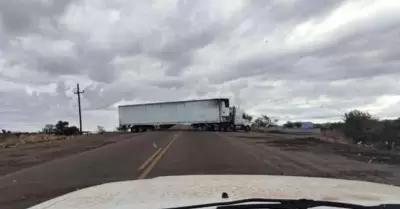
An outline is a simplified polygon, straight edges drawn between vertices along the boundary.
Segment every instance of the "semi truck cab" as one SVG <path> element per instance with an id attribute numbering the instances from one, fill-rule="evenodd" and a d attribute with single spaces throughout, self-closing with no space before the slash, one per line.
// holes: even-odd
<path id="1" fill-rule="evenodd" d="M 247 116 L 247 114 L 241 109 L 237 107 L 233 106 L 234 107 L 230 107 L 230 119 L 233 126 L 233 131 L 237 130 L 237 129 L 246 131 L 246 132 L 250 131 L 250 127 L 251 121 Z"/>

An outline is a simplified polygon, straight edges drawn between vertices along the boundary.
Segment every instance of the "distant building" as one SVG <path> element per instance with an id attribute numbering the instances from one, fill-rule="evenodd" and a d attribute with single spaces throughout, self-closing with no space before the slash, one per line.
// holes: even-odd
<path id="1" fill-rule="evenodd" d="M 311 122 L 301 122 L 301 124 L 300 128 L 305 129 L 312 129 L 313 127 L 313 123 Z"/>

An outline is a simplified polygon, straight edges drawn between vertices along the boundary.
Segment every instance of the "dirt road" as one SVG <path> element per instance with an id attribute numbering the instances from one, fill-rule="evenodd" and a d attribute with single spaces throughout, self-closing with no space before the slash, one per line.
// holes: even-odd
<path id="1" fill-rule="evenodd" d="M 130 180 L 170 175 L 211 174 L 257 174 L 290 175 L 342 178 L 363 180 L 400 185 L 400 169 L 399 162 L 395 160 L 380 160 L 379 156 L 374 159 L 365 156 L 363 150 L 306 138 L 301 139 L 284 137 L 278 134 L 256 133 L 195 132 L 191 131 L 166 131 L 164 132 L 148 132 L 130 136 L 124 140 L 81 153 L 55 160 L 5 175 L 0 177 L 0 208 L 25 208 L 60 195 L 82 188 L 103 183 L 125 180 Z"/>

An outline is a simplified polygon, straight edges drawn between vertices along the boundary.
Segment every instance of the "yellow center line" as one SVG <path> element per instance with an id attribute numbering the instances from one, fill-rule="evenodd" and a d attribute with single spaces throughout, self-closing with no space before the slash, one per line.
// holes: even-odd
<path id="1" fill-rule="evenodd" d="M 143 179 L 147 177 L 147 176 L 152 170 L 157 163 L 163 156 L 171 146 L 174 141 L 175 141 L 179 134 L 178 132 L 173 138 L 167 145 L 164 149 L 162 149 L 160 153 L 157 155 L 152 154 L 155 156 L 156 156 L 153 161 L 150 160 L 151 162 L 148 167 L 144 170 L 138 178 L 139 179 Z"/>
<path id="2" fill-rule="evenodd" d="M 155 151 L 157 152 L 155 152 L 141 165 L 138 170 L 143 170 L 156 156 L 162 149 L 163 148 L 159 148 Z"/>

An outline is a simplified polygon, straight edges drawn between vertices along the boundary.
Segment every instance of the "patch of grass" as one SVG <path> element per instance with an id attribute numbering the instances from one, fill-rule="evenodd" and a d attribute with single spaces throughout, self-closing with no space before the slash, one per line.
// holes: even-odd
<path id="1" fill-rule="evenodd" d="M 47 142 L 53 141 L 64 140 L 69 139 L 69 137 L 60 135 L 46 134 L 18 134 L 20 135 L 11 134 L 11 135 L 4 136 L 6 137 L 0 142 L 0 148 L 6 148 L 15 147 L 26 144 L 33 144 Z"/>

